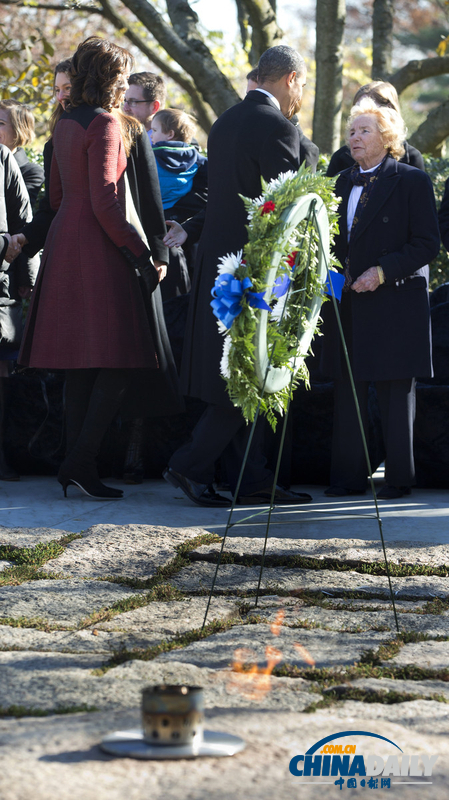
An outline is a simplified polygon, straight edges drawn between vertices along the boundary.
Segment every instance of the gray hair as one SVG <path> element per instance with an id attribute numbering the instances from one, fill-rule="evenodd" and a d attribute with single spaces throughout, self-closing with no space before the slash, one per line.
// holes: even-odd
<path id="1" fill-rule="evenodd" d="M 349 131 L 354 121 L 358 116 L 365 115 L 369 115 L 374 117 L 383 142 L 384 147 L 397 161 L 403 156 L 405 151 L 403 144 L 406 138 L 407 130 L 404 122 L 400 114 L 392 108 L 385 106 L 378 106 L 372 98 L 365 96 L 361 98 L 358 104 L 352 107 L 346 127 L 346 137 L 349 138 Z"/>
<path id="2" fill-rule="evenodd" d="M 288 46 L 282 45 L 278 45 L 270 48 L 263 53 L 259 61 L 258 68 L 258 81 L 260 85 L 266 82 L 276 82 L 284 76 L 292 72 L 296 72 L 298 77 L 306 71 L 306 65 L 304 60 L 300 54 L 294 49 Z"/>

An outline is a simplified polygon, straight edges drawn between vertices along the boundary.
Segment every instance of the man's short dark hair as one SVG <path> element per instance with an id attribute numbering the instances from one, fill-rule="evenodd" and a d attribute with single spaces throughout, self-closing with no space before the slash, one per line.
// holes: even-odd
<path id="1" fill-rule="evenodd" d="M 259 71 L 258 67 L 254 67 L 246 76 L 246 80 L 250 80 L 258 83 Z"/>
<path id="2" fill-rule="evenodd" d="M 296 50 L 288 46 L 281 45 L 272 47 L 265 51 L 261 57 L 258 66 L 258 81 L 260 85 L 266 82 L 275 82 L 281 79 L 285 75 L 296 72 L 298 77 L 306 71 L 306 65 L 304 60 Z"/>
<path id="3" fill-rule="evenodd" d="M 128 81 L 129 85 L 136 85 L 141 87 L 143 91 L 143 98 L 148 102 L 153 102 L 157 99 L 163 107 L 166 99 L 166 87 L 164 81 L 160 76 L 150 72 L 131 73 Z"/>

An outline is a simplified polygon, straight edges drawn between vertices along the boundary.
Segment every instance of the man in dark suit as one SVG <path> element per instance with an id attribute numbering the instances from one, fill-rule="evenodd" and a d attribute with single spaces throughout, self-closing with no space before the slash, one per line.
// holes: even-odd
<path id="1" fill-rule="evenodd" d="M 319 148 L 304 134 L 299 121 L 298 115 L 294 114 L 290 120 L 296 127 L 298 131 L 300 140 L 300 163 L 304 162 L 306 166 L 310 166 L 313 172 L 315 172 L 317 167 L 319 156 Z M 259 74 L 258 67 L 254 67 L 246 76 L 247 82 L 247 93 L 252 90 L 259 88 L 258 82 L 259 78 Z"/>
<path id="2" fill-rule="evenodd" d="M 299 132 L 289 120 L 300 109 L 306 77 L 306 66 L 301 56 L 291 47 L 279 46 L 268 49 L 260 58 L 258 88 L 248 93 L 244 100 L 223 113 L 212 128 L 208 142 L 209 192 L 204 225 L 200 241 L 189 310 L 181 376 L 185 393 L 203 400 L 209 405 L 192 433 L 192 441 L 175 452 L 164 475 L 169 482 L 183 490 L 188 497 L 199 505 L 212 506 L 229 505 L 229 500 L 216 494 L 213 487 L 215 461 L 222 455 L 226 464 L 226 475 L 232 490 L 235 489 L 246 447 L 249 430 L 239 408 L 233 406 L 227 394 L 225 383 L 219 372 L 223 341 L 210 306 L 212 289 L 216 277 L 219 258 L 243 248 L 247 240 L 245 207 L 238 194 L 253 198 L 261 194 L 261 177 L 268 181 L 289 170 L 297 171 L 301 162 Z M 270 499 L 274 476 L 267 468 L 263 450 L 263 436 L 257 427 L 240 490 L 240 501 L 247 503 L 266 503 Z M 309 502 L 312 498 L 276 487 L 275 503 L 294 503 Z"/>

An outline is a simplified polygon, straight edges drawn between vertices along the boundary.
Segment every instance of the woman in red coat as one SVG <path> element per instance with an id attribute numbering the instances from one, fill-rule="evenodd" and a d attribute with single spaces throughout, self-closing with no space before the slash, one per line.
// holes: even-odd
<path id="1" fill-rule="evenodd" d="M 101 483 L 96 469 L 96 458 L 104 433 L 116 412 L 134 369 L 157 367 L 155 350 L 135 269 L 147 264 L 152 254 L 126 219 L 124 174 L 127 156 L 119 119 L 113 113 L 123 98 L 132 64 L 132 56 L 121 47 L 97 37 L 90 37 L 78 47 L 72 61 L 70 103 L 57 124 L 53 137 L 54 150 L 50 179 L 50 203 L 57 212 L 47 237 L 40 270 L 29 314 L 19 361 L 28 366 L 67 370 L 66 396 L 68 437 L 74 444 L 60 468 L 58 479 L 65 491 L 69 484 L 75 484 L 87 494 L 98 499 L 120 498 L 122 493 Z M 165 273 L 165 264 L 154 261 L 160 279 Z"/>

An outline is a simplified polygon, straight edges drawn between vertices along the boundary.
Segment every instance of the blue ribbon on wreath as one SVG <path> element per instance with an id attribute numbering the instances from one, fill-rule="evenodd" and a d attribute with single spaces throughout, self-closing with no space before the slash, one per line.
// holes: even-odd
<path id="1" fill-rule="evenodd" d="M 225 273 L 220 275 L 216 278 L 214 286 L 211 291 L 214 300 L 210 304 L 214 314 L 224 325 L 229 330 L 234 320 L 242 312 L 242 301 L 244 297 L 249 305 L 254 308 L 271 311 L 270 306 L 263 300 L 264 292 L 250 292 L 249 290 L 253 285 L 251 280 L 247 277 L 242 280 L 237 279 L 231 273 Z"/>
<path id="2" fill-rule="evenodd" d="M 285 294 L 286 294 L 289 288 L 292 281 L 285 273 L 283 277 L 278 277 L 274 283 L 272 292 L 275 297 L 280 298 Z"/>

